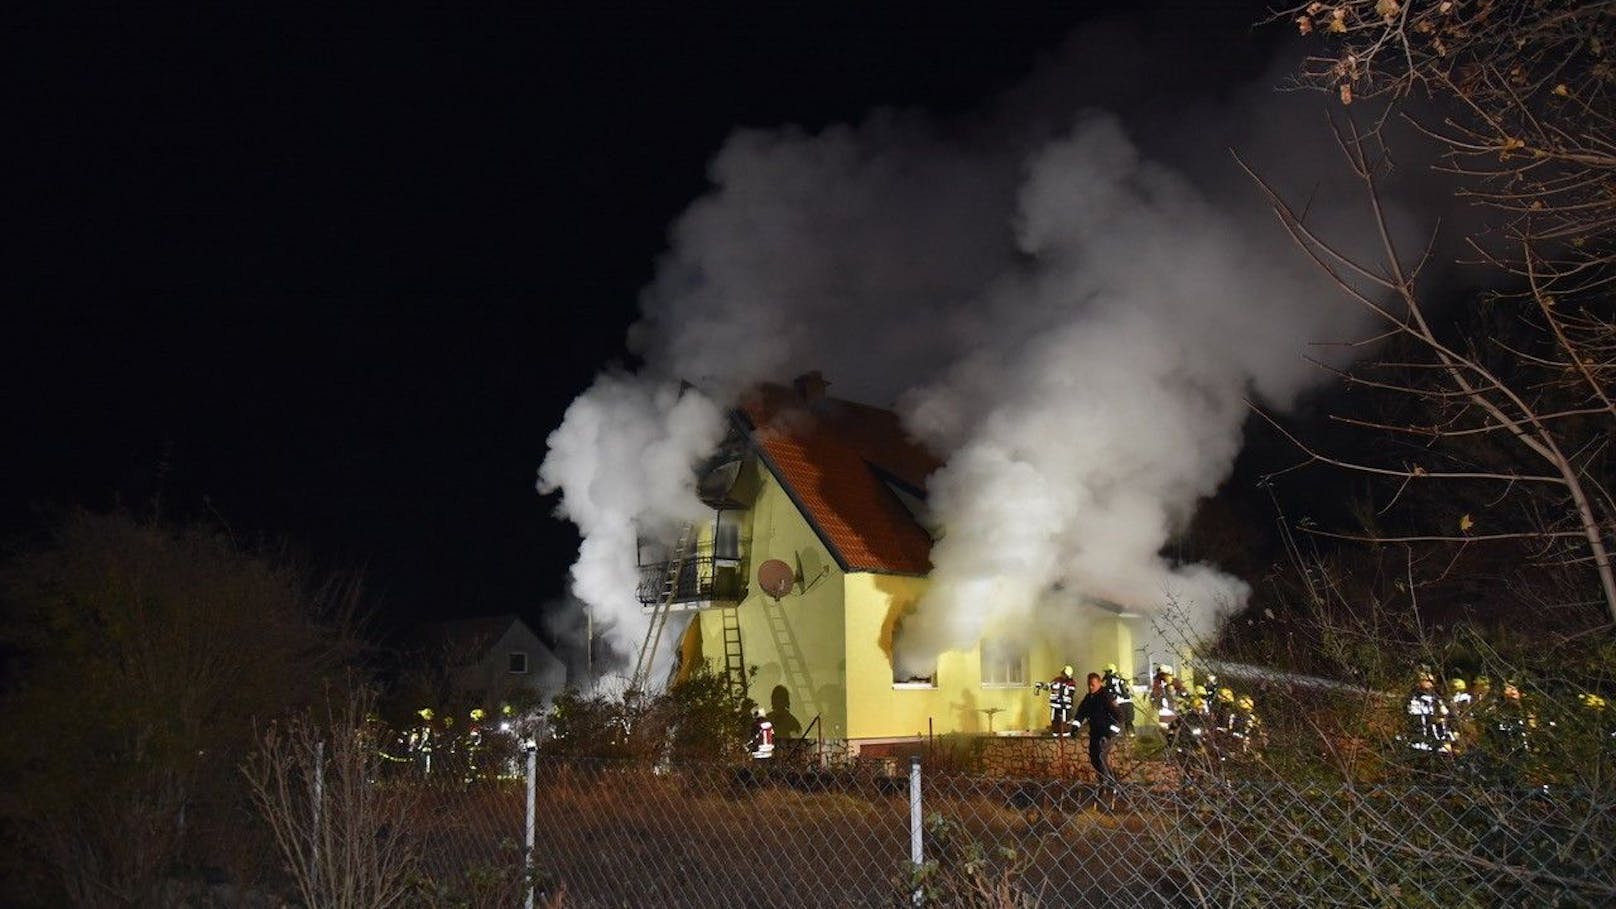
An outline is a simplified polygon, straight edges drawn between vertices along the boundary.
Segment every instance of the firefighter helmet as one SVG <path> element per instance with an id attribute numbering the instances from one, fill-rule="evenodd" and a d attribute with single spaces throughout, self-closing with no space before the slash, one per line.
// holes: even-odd
<path id="1" fill-rule="evenodd" d="M 1218 688 L 1217 699 L 1221 702 L 1234 702 L 1234 695 L 1231 689 L 1227 687 Z"/>
<path id="2" fill-rule="evenodd" d="M 1590 710 L 1601 711 L 1605 709 L 1607 705 L 1606 701 L 1601 695 L 1585 692 L 1579 695 L 1579 699 L 1582 703 L 1584 707 Z"/>
<path id="3" fill-rule="evenodd" d="M 1063 666 L 1063 674 L 1069 676 L 1074 675 L 1074 667 L 1070 664 Z"/>
<path id="4" fill-rule="evenodd" d="M 1462 692 L 1466 691 L 1466 682 L 1461 678 L 1456 677 L 1449 680 L 1449 687 L 1451 691 Z"/>
<path id="5" fill-rule="evenodd" d="M 766 716 L 766 711 L 760 706 L 755 706 L 752 711 L 753 718 L 761 719 Z"/>
<path id="6" fill-rule="evenodd" d="M 475 722 L 480 722 L 485 718 L 486 713 L 481 707 L 471 709 L 469 716 L 471 720 Z"/>
<path id="7" fill-rule="evenodd" d="M 1174 676 L 1174 668 L 1172 665 L 1163 663 L 1158 666 L 1158 673 L 1170 677 Z"/>
<path id="8" fill-rule="evenodd" d="M 428 707 L 423 707 L 417 711 L 417 715 L 422 719 L 430 722 L 435 715 L 433 710 Z"/>
<path id="9" fill-rule="evenodd" d="M 1247 695 L 1248 696 L 1241 696 L 1237 703 L 1238 708 L 1244 711 L 1251 711 L 1254 706 L 1254 702 L 1251 696 Z"/>
<path id="10" fill-rule="evenodd" d="M 1117 664 L 1113 663 L 1105 663 L 1104 670 L 1105 672 L 1115 674 L 1118 670 Z"/>

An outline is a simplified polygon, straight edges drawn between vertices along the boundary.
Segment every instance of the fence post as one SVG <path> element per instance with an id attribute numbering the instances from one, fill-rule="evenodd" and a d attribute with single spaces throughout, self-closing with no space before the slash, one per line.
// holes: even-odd
<path id="1" fill-rule="evenodd" d="M 526 752 L 526 811 L 524 875 L 525 909 L 534 909 L 534 870 L 536 787 L 536 749 L 530 748 Z"/>
<path id="2" fill-rule="evenodd" d="M 311 839 L 311 867 L 317 876 L 320 855 L 322 811 L 323 805 L 323 760 L 325 744 L 323 740 L 316 743 L 315 754 L 313 786 L 313 801 Z"/>
<path id="3" fill-rule="evenodd" d="M 910 766 L 910 822 L 911 862 L 918 873 L 924 861 L 921 786 L 921 759 L 919 755 L 912 755 Z M 921 902 L 922 892 L 917 888 L 913 896 L 916 906 Z"/>

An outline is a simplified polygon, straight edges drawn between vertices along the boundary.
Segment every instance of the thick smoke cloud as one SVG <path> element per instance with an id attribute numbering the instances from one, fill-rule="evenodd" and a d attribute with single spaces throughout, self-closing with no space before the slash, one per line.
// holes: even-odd
<path id="1" fill-rule="evenodd" d="M 942 648 L 973 646 L 983 630 L 1046 614 L 1051 603 L 1116 604 L 1140 613 L 1174 599 L 1205 617 L 1244 598 L 1246 585 L 1208 565 L 1172 565 L 1158 553 L 1232 470 L 1250 395 L 1283 408 L 1323 374 L 1303 360 L 1311 342 L 1352 337 L 1355 318 L 1297 253 L 1218 143 L 1202 143 L 1156 108 L 1141 130 L 1196 176 L 1144 151 L 1119 117 L 1065 100 L 1040 104 L 1024 87 L 976 119 L 942 125 L 914 113 L 877 112 L 857 126 L 736 132 L 710 166 L 711 191 L 678 218 L 630 339 L 646 361 L 640 375 L 603 378 L 570 409 L 542 469 L 543 488 L 563 491 L 562 510 L 586 535 L 574 575 L 576 595 L 629 630 L 645 627 L 631 596 L 633 534 L 690 510 L 690 466 L 718 439 L 720 409 L 751 385 L 821 369 L 840 397 L 897 407 L 910 431 L 947 461 L 929 483 L 930 506 L 947 531 L 934 550 L 933 591 L 901 630 L 899 662 L 918 671 Z M 1295 117 L 1295 101 L 1263 93 L 1303 130 L 1322 131 L 1323 117 Z M 1314 185 L 1316 214 L 1325 221 L 1350 223 Z M 1242 109 L 1225 123 L 1273 123 Z M 1294 136 L 1264 125 L 1262 136 L 1294 143 Z M 697 384 L 706 394 L 674 391 L 679 378 Z M 1206 122 L 1202 105 L 1184 123 Z"/>
<path id="2" fill-rule="evenodd" d="M 597 630 L 617 653 L 630 653 L 642 645 L 645 622 L 638 605 L 637 541 L 640 533 L 654 539 L 669 537 L 672 528 L 710 513 L 696 495 L 692 466 L 721 442 L 726 424 L 722 410 L 696 390 L 642 376 L 604 374 L 568 408 L 562 424 L 548 439 L 548 453 L 540 469 L 539 491 L 561 493 L 558 514 L 576 523 L 584 540 L 571 571 L 573 595 L 592 608 Z"/>

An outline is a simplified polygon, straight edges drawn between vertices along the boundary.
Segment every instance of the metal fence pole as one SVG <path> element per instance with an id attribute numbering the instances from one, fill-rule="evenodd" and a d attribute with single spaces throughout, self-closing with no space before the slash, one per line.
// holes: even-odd
<path id="1" fill-rule="evenodd" d="M 536 789 L 536 749 L 529 748 L 526 754 L 526 803 L 524 875 L 525 909 L 534 909 L 534 868 Z"/>
<path id="2" fill-rule="evenodd" d="M 311 840 L 311 867 L 317 869 L 320 856 L 322 810 L 323 804 L 323 760 L 325 743 L 320 741 L 316 743 L 313 782 L 313 802 Z"/>
<path id="3" fill-rule="evenodd" d="M 921 759 L 919 755 L 912 755 L 910 766 L 910 821 L 911 861 L 917 873 L 924 863 L 921 786 Z M 914 901 L 918 906 L 922 898 L 921 890 L 917 888 L 913 895 Z"/>

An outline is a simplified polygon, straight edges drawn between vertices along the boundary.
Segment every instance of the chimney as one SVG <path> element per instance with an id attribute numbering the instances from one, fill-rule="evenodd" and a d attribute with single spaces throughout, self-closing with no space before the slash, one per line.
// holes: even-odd
<path id="1" fill-rule="evenodd" d="M 793 386 L 798 396 L 803 402 L 811 405 L 822 401 L 825 396 L 825 391 L 829 384 L 824 378 L 820 371 L 816 370 L 804 374 L 793 380 Z"/>

